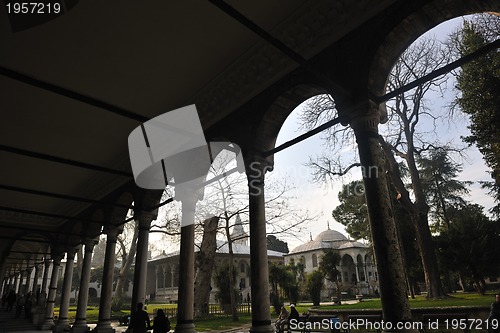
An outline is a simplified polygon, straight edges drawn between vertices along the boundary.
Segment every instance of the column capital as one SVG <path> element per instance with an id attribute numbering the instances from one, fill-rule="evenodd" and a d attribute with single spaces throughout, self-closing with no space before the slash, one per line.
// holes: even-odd
<path id="1" fill-rule="evenodd" d="M 58 253 L 52 253 L 51 255 L 51 259 L 53 263 L 59 265 L 64 256 L 64 253 L 56 252 Z"/>
<path id="2" fill-rule="evenodd" d="M 99 240 L 98 237 L 93 237 L 95 238 L 87 238 L 83 240 L 84 250 L 86 252 L 93 252 L 93 250 L 94 246 L 98 244 Z"/>
<path id="3" fill-rule="evenodd" d="M 262 155 L 262 152 L 254 151 L 249 151 L 246 155 L 244 160 L 247 177 L 249 182 L 254 181 L 259 181 L 263 182 L 265 177 L 265 173 L 273 170 L 274 166 L 273 162 L 272 162 L 267 158 Z"/>
<path id="4" fill-rule="evenodd" d="M 76 246 L 68 247 L 66 250 L 67 258 L 74 258 L 74 257 L 76 253 L 80 249 L 81 245 L 80 244 Z"/>
<path id="5" fill-rule="evenodd" d="M 118 235 L 122 233 L 124 228 L 123 224 L 119 225 L 113 224 L 106 224 L 103 229 L 103 233 L 107 234 L 108 240 L 116 241 Z"/>
<path id="6" fill-rule="evenodd" d="M 142 229 L 149 229 L 152 221 L 156 220 L 157 216 L 157 210 L 151 212 L 140 210 L 134 210 L 134 218 L 139 224 L 139 228 Z"/>
<path id="7" fill-rule="evenodd" d="M 385 104 L 378 104 L 368 99 L 352 105 L 348 108 L 349 112 L 349 123 L 355 132 L 378 132 L 378 124 L 385 122 L 387 115 Z"/>

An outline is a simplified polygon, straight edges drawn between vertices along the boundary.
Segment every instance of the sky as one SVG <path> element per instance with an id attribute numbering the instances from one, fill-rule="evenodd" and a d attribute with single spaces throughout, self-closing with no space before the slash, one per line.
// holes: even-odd
<path id="1" fill-rule="evenodd" d="M 354 169 L 346 175 L 329 184 L 318 184 L 313 182 L 310 169 L 305 165 L 311 157 L 322 155 L 327 151 L 321 138 L 321 133 L 302 142 L 275 154 L 275 166 L 272 177 L 284 177 L 293 181 L 295 186 L 296 205 L 320 214 L 316 222 L 308 224 L 308 233 L 301 233 L 295 236 L 286 238 L 290 250 L 316 236 L 321 232 L 327 229 L 328 224 L 333 229 L 341 232 L 348 236 L 343 225 L 334 221 L 331 212 L 339 204 L 338 195 L 342 185 L 353 180 L 361 179 L 361 173 L 358 167 Z M 459 180 L 466 180 L 475 182 L 471 189 L 470 196 L 465 199 L 478 204 L 488 209 L 493 206 L 493 199 L 481 188 L 477 181 L 482 180 L 491 180 L 481 155 L 476 147 L 471 147 L 467 152 L 467 160 L 456 158 L 456 162 L 463 163 L 463 170 L 459 176 Z M 460 136 L 469 135 L 467 127 L 468 120 L 463 118 L 450 122 L 448 118 L 438 123 L 438 134 L 441 140 L 463 145 Z M 299 130 L 300 126 L 299 116 L 303 108 L 299 106 L 286 120 L 278 136 L 277 146 L 302 134 L 306 130 Z M 441 39 L 457 28 L 462 23 L 462 17 L 446 22 L 431 30 L 427 34 L 434 35 Z M 437 97 L 431 100 L 432 106 L 437 109 L 445 107 L 448 101 Z M 452 95 L 448 94 L 446 98 L 450 100 Z"/>

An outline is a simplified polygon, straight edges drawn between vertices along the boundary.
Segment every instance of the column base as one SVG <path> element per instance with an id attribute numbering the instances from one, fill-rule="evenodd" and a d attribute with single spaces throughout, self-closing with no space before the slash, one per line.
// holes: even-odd
<path id="1" fill-rule="evenodd" d="M 105 322 L 97 323 L 97 325 L 92 332 L 97 333 L 115 333 L 115 329 L 112 328 L 110 320 Z"/>
<path id="2" fill-rule="evenodd" d="M 183 323 L 185 324 L 180 324 L 176 325 L 175 329 L 175 333 L 197 333 L 195 329 L 195 327 L 194 323 Z"/>
<path id="3" fill-rule="evenodd" d="M 254 332 L 259 333 L 275 333 L 276 331 L 274 326 L 273 324 L 271 325 L 254 326 L 250 327 L 250 328 L 249 332 L 252 333 Z"/>
<path id="4" fill-rule="evenodd" d="M 62 319 L 64 320 L 59 320 L 55 325 L 52 330 L 53 333 L 61 333 L 65 331 L 68 331 L 70 327 L 68 319 Z"/>
<path id="5" fill-rule="evenodd" d="M 55 325 L 53 319 L 46 319 L 39 327 L 40 330 L 52 330 Z"/>
<path id="6" fill-rule="evenodd" d="M 32 312 L 32 323 L 38 326 L 40 326 L 43 322 L 45 318 L 45 314 L 46 312 L 44 307 L 40 306 L 36 306 Z"/>
<path id="7" fill-rule="evenodd" d="M 77 320 L 70 329 L 70 333 L 82 333 L 90 331 L 90 327 L 87 324 L 86 320 Z"/>

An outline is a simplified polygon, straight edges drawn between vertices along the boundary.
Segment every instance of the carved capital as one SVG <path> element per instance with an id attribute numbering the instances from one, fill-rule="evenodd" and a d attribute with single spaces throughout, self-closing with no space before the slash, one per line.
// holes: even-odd
<path id="1" fill-rule="evenodd" d="M 81 245 L 77 245 L 79 246 L 70 247 L 66 250 L 67 256 L 67 260 L 73 260 L 76 253 L 81 247 Z"/>
<path id="2" fill-rule="evenodd" d="M 349 115 L 349 124 L 353 129 L 357 136 L 362 133 L 369 133 L 373 135 L 378 135 L 378 125 L 384 120 L 386 116 L 385 105 L 380 105 L 368 99 L 364 101 L 347 107 Z"/>
<path id="3" fill-rule="evenodd" d="M 64 258 L 64 253 L 59 252 L 57 253 L 52 253 L 51 256 L 52 262 L 54 266 L 56 266 L 60 265 L 61 260 Z"/>
<path id="4" fill-rule="evenodd" d="M 84 240 L 83 245 L 85 246 L 84 251 L 87 252 L 92 253 L 93 251 L 94 246 L 98 244 L 99 240 L 96 236 L 95 238 L 89 238 Z"/>
<path id="5" fill-rule="evenodd" d="M 247 177 L 249 182 L 254 181 L 254 182 L 259 181 L 263 183 L 265 177 L 265 173 L 273 170 L 274 166 L 272 162 L 267 158 L 262 156 L 260 153 L 254 151 L 250 152 L 246 155 L 245 162 L 245 166 Z"/>
<path id="6" fill-rule="evenodd" d="M 157 210 L 150 212 L 138 210 L 134 211 L 134 218 L 139 224 L 139 229 L 145 229 L 149 230 L 151 225 L 152 221 L 156 220 L 157 216 Z"/>

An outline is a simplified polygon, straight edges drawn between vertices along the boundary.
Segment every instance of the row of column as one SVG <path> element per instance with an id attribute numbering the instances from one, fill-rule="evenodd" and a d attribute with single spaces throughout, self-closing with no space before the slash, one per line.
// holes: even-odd
<path id="1" fill-rule="evenodd" d="M 351 122 L 357 140 L 366 192 L 370 222 L 374 245 L 374 250 L 381 282 L 380 287 L 384 319 L 393 322 L 402 321 L 411 319 L 408 301 L 405 294 L 406 289 L 395 223 L 391 210 L 389 194 L 386 184 L 385 164 L 379 142 L 378 129 L 379 113 L 376 106 L 369 103 L 361 116 Z M 264 188 L 265 173 L 269 166 L 268 161 L 258 153 L 247 155 L 246 166 L 249 190 L 250 248 L 251 272 L 252 325 L 249 332 L 274 332 L 271 322 L 269 291 Z M 180 194 L 182 205 L 179 294 L 178 312 L 176 332 L 195 333 L 194 318 L 194 214 L 197 197 L 195 191 Z"/>
<path id="2" fill-rule="evenodd" d="M 71 248 L 66 252 L 67 258 L 63 283 L 60 311 L 58 320 L 54 322 L 53 314 L 54 310 L 55 292 L 57 288 L 57 275 L 62 255 L 53 256 L 53 269 L 46 309 L 46 317 L 40 329 L 52 329 L 55 333 L 67 331 L 74 333 L 83 333 L 89 330 L 86 318 L 86 313 L 89 291 L 92 253 L 97 240 L 91 239 L 84 243 L 84 254 L 80 281 L 76 316 L 74 324 L 70 327 L 68 316 L 75 255 L 78 248 Z M 113 283 L 114 267 L 116 260 L 116 245 L 118 236 L 123 230 L 123 225 L 117 224 L 106 225 L 103 231 L 106 235 L 106 246 L 100 297 L 98 321 L 94 333 L 111 333 L 115 331 L 111 325 L 111 307 L 113 292 Z M 156 214 L 136 212 L 135 218 L 139 225 L 139 233 L 136 254 L 131 310 L 135 308 L 136 303 L 145 301 L 146 285 L 146 273 L 148 253 L 148 241 L 150 225 Z"/>
<path id="3" fill-rule="evenodd" d="M 362 167 L 375 255 L 379 274 L 384 320 L 389 321 L 410 320 L 410 315 L 408 302 L 405 295 L 406 289 L 396 229 L 391 209 L 383 158 L 378 139 L 378 112 L 362 117 L 358 117 L 350 123 L 355 132 Z M 271 322 L 269 290 L 264 191 L 264 178 L 269 163 L 256 152 L 248 157 L 246 163 L 249 191 L 250 245 L 251 274 L 252 324 L 249 332 L 274 332 Z M 176 198 L 182 202 L 181 242 L 179 270 L 179 299 L 176 332 L 195 332 L 194 317 L 194 213 L 199 194 L 195 190 L 185 189 L 176 189 Z M 68 253 L 60 316 L 55 324 L 53 314 L 58 271 L 62 254 L 53 254 L 53 268 L 46 308 L 46 318 L 41 328 L 45 329 L 55 326 L 56 333 L 69 329 L 68 316 L 68 308 L 73 268 L 74 249 L 70 249 Z M 106 252 L 99 310 L 99 320 L 96 328 L 96 332 L 114 332 L 111 326 L 111 306 L 113 273 L 114 269 L 116 241 L 121 229 L 116 227 L 107 227 L 104 231 L 107 235 Z M 136 302 L 144 302 L 146 287 L 147 257 L 149 230 L 153 215 L 140 213 L 137 217 L 139 224 L 139 231 L 131 309 L 135 309 Z M 88 287 L 90 275 L 90 259 L 94 242 L 90 241 L 85 244 L 85 253 L 78 298 L 77 320 L 70 331 L 78 333 L 88 330 L 85 315 L 88 296 Z"/>
<path id="4" fill-rule="evenodd" d="M 43 303 L 45 302 L 47 286 L 47 279 L 50 266 L 52 260 L 46 259 L 44 263 L 36 264 L 34 266 L 5 278 L 2 285 L 2 295 L 12 290 L 17 294 L 21 294 L 25 296 L 31 292 L 33 296 L 36 296 L 36 304 Z M 38 288 L 38 283 L 42 269 L 43 269 L 42 285 Z"/>

